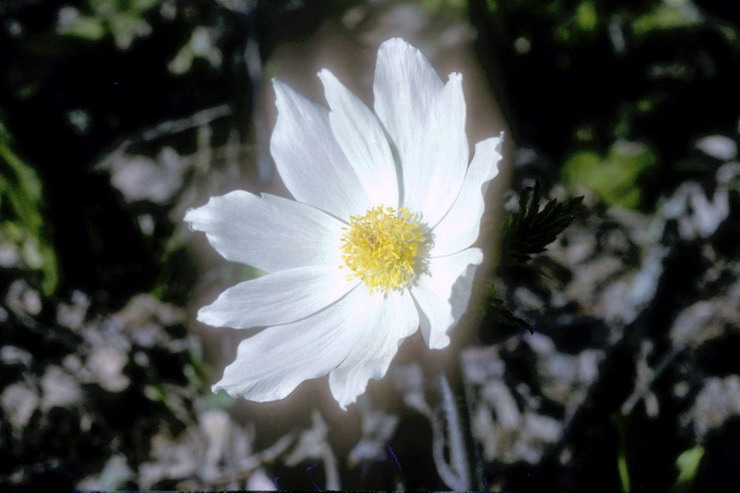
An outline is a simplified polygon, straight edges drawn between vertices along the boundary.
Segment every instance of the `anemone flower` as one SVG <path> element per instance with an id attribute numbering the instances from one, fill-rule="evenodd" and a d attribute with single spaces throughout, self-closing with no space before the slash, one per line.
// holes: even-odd
<path id="1" fill-rule="evenodd" d="M 254 401 L 282 400 L 303 381 L 329 374 L 330 391 L 343 409 L 365 391 L 369 378 L 382 378 L 402 341 L 419 329 L 430 349 L 442 349 L 450 343 L 448 331 L 459 321 L 469 302 L 473 277 L 483 258 L 481 250 L 470 246 L 477 240 L 488 183 L 497 173 L 501 135 L 477 143 L 471 164 L 465 128 L 466 109 L 460 73 L 452 73 L 444 84 L 424 54 L 401 39 L 393 38 L 379 46 L 374 82 L 374 112 L 325 69 L 319 72 L 329 108 L 311 101 L 278 79 L 273 81 L 278 115 L 270 146 L 277 169 L 292 198 L 238 191 L 212 198 L 204 206 L 187 211 L 185 219 L 193 229 L 205 232 L 211 245 L 227 260 L 247 264 L 266 272 L 264 276 L 232 286 L 198 312 L 198 320 L 208 325 L 238 328 L 267 327 L 239 344 L 236 358 L 213 388 Z"/>

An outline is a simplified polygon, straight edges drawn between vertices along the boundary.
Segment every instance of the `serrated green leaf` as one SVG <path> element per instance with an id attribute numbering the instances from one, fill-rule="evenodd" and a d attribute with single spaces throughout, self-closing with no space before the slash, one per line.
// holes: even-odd
<path id="1" fill-rule="evenodd" d="M 508 215 L 504 224 L 504 228 L 501 263 L 503 267 L 524 263 L 530 260 L 533 255 L 543 252 L 572 221 L 580 207 L 583 197 L 578 197 L 562 202 L 555 200 L 548 201 L 541 209 L 542 192 L 539 183 L 534 186 L 522 190 L 519 201 L 519 210 Z"/>

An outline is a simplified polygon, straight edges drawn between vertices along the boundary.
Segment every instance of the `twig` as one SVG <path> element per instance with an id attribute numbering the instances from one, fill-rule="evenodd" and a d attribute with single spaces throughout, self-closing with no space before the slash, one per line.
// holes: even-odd
<path id="1" fill-rule="evenodd" d="M 191 115 L 180 119 L 164 121 L 152 127 L 145 129 L 134 135 L 124 140 L 112 150 L 100 161 L 96 167 L 104 169 L 108 168 L 112 162 L 123 154 L 131 145 L 149 142 L 194 128 L 199 128 L 219 119 L 231 115 L 231 108 L 226 104 L 202 110 Z"/>

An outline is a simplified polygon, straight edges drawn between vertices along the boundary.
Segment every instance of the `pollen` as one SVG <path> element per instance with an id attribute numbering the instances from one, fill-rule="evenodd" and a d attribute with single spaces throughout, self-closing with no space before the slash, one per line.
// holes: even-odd
<path id="1" fill-rule="evenodd" d="M 369 209 L 364 216 L 351 216 L 342 238 L 342 257 L 346 265 L 352 272 L 347 275 L 348 279 L 359 279 L 367 285 L 371 293 L 380 290 L 386 292 L 403 289 L 414 277 L 425 238 L 422 226 L 417 217 L 405 208 L 398 208 L 378 206 Z"/>

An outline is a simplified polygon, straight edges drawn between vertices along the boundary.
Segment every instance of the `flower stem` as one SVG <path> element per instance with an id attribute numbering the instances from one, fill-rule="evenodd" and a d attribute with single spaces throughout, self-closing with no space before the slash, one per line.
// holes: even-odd
<path id="1" fill-rule="evenodd" d="M 458 358 L 453 356 L 442 367 L 438 367 L 435 375 L 428 379 L 430 390 L 434 397 L 433 422 L 433 430 L 436 436 L 435 442 L 443 442 L 449 452 L 449 463 L 446 462 L 442 453 L 434 453 L 439 475 L 449 487 L 455 490 L 479 491 L 483 489 L 482 466 L 471 428 L 467 394 Z"/>

